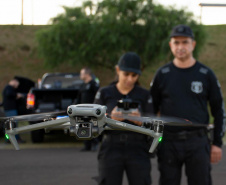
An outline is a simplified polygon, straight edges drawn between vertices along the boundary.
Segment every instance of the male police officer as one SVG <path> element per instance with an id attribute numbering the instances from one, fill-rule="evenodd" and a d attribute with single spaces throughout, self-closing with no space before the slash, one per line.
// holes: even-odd
<path id="1" fill-rule="evenodd" d="M 154 109 L 155 113 L 160 113 L 161 115 L 165 115 L 184 118 L 197 123 L 202 123 L 208 125 L 209 121 L 209 116 L 207 107 L 208 101 L 214 118 L 214 135 L 212 145 L 210 146 L 206 131 L 206 129 L 197 127 L 196 128 L 192 127 L 187 128 L 181 127 L 165 127 L 165 130 L 162 143 L 158 151 L 158 159 L 160 174 L 160 178 L 159 183 L 162 185 L 179 185 L 181 178 L 181 170 L 184 163 L 189 185 L 211 185 L 210 166 L 210 162 L 215 163 L 220 162 L 222 155 L 222 149 L 221 149 L 225 118 L 223 100 L 220 88 L 220 85 L 211 69 L 202 64 L 195 59 L 192 54 L 196 44 L 191 28 L 185 25 L 177 25 L 171 32 L 169 45 L 174 57 L 173 61 L 159 69 L 151 85 L 150 91 L 153 99 Z"/>
<path id="2" fill-rule="evenodd" d="M 82 85 L 78 94 L 77 100 L 77 104 L 86 103 L 93 103 L 96 93 L 97 92 L 99 88 L 99 84 L 93 79 L 93 75 L 91 69 L 85 67 L 80 70 L 80 79 L 83 80 L 84 83 Z M 94 140 L 90 140 L 84 141 L 84 145 L 85 145 L 82 151 L 88 151 L 93 150 L 94 152 L 97 148 L 98 140 L 96 139 L 92 139 Z"/>

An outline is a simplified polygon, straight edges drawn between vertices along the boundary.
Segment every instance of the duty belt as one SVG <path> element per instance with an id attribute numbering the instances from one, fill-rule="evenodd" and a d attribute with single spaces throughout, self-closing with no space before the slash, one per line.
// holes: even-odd
<path id="1" fill-rule="evenodd" d="M 146 136 L 139 134 L 131 134 L 124 133 L 120 134 L 104 134 L 103 139 L 103 141 L 107 140 L 105 141 L 116 142 L 128 142 L 143 141 L 147 140 Z"/>
<path id="2" fill-rule="evenodd" d="M 200 137 L 205 136 L 207 135 L 207 131 L 204 129 L 198 129 L 200 130 L 187 131 L 183 131 L 175 133 L 169 132 L 168 131 L 164 131 L 163 138 L 169 139 L 172 140 L 183 140 L 188 139 L 192 137 L 198 136 Z"/>

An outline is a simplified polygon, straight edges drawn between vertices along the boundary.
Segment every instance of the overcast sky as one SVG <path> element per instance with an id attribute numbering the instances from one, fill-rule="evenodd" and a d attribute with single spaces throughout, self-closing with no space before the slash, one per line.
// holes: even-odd
<path id="1" fill-rule="evenodd" d="M 76 6 L 81 5 L 83 0 L 23 0 L 24 4 L 24 21 L 23 19 L 24 24 L 47 24 L 51 17 L 55 17 L 58 13 L 59 14 L 63 12 L 62 6 Z M 0 0 L 0 24 L 21 24 L 22 0 Z M 226 4 L 226 0 L 201 0 L 203 1 L 197 0 L 152 0 L 156 3 L 162 4 L 167 7 L 169 6 L 173 6 L 179 9 L 184 8 L 194 13 L 197 20 L 200 21 L 201 11 L 200 3 L 217 3 Z M 226 24 L 226 7 L 202 7 L 202 23 L 207 25 L 220 24 Z M 95 0 L 93 1 L 99 1 Z"/>

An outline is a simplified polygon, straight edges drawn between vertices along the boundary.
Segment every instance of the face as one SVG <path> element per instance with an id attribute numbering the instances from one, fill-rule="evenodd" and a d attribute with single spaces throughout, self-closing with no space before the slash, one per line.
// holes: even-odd
<path id="1" fill-rule="evenodd" d="M 138 80 L 139 76 L 137 73 L 131 72 L 123 71 L 118 68 L 117 67 L 117 71 L 119 83 L 120 83 L 126 88 L 133 88 L 133 87 Z"/>
<path id="2" fill-rule="evenodd" d="M 15 80 L 11 80 L 13 81 L 10 81 L 10 83 L 14 88 L 18 88 L 19 84 L 19 81 Z"/>
<path id="3" fill-rule="evenodd" d="M 192 38 L 188 37 L 172 37 L 169 43 L 169 45 L 173 54 L 176 59 L 178 59 L 182 61 L 184 61 L 188 59 L 192 56 L 193 56 L 193 51 L 195 47 L 196 43 Z"/>
<path id="4" fill-rule="evenodd" d="M 84 69 L 83 68 L 80 72 L 80 79 L 84 81 L 86 80 L 87 76 L 87 75 Z"/>

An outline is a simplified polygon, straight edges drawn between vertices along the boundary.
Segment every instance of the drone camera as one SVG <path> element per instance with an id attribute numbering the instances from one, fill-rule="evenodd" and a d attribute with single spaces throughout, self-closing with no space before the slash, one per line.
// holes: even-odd
<path id="1" fill-rule="evenodd" d="M 98 123 L 97 118 L 93 117 L 75 117 L 75 125 L 70 128 L 70 133 L 75 134 L 77 138 L 77 139 L 82 140 L 82 139 L 86 140 L 91 139 L 98 136 L 99 135 L 98 130 Z"/>
<path id="2" fill-rule="evenodd" d="M 91 139 L 92 124 L 90 123 L 85 123 L 81 124 L 77 124 L 76 127 L 77 127 L 76 129 L 77 133 L 75 134 L 79 137 L 78 138 L 90 139 L 89 138 Z"/>

